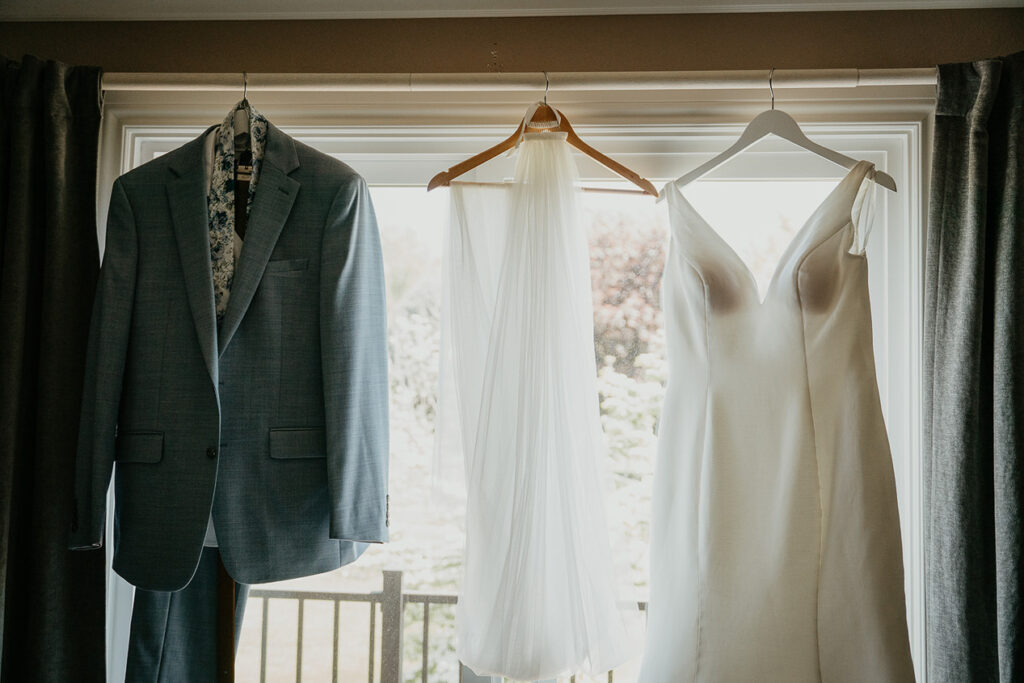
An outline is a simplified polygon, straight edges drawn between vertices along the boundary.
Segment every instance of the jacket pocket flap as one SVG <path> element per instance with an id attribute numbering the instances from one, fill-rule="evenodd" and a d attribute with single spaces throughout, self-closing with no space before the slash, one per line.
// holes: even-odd
<path id="1" fill-rule="evenodd" d="M 265 270 L 268 273 L 280 273 L 302 271 L 308 269 L 308 258 L 300 258 L 298 259 L 272 260 L 267 262 Z"/>
<path id="2" fill-rule="evenodd" d="M 281 459 L 306 458 L 326 458 L 326 449 L 325 432 L 323 428 L 278 428 L 270 430 L 270 457 Z"/>
<path id="3" fill-rule="evenodd" d="M 128 463 L 157 463 L 162 459 L 163 451 L 163 432 L 123 432 L 118 434 L 115 446 L 115 457 L 117 462 Z"/>

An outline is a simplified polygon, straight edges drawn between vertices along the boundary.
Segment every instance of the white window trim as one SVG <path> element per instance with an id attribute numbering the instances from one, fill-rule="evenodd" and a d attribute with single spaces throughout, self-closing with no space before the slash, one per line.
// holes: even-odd
<path id="1" fill-rule="evenodd" d="M 898 477 L 910 483 L 899 507 L 910 537 L 904 541 L 907 575 L 915 577 L 906 598 L 918 681 L 926 681 L 922 464 L 921 459 L 921 345 L 926 204 L 934 98 L 930 89 L 872 88 L 857 94 L 848 89 L 803 93 L 803 100 L 775 104 L 797 117 L 810 137 L 855 157 L 870 159 L 894 177 L 901 192 L 893 197 L 879 189 L 879 219 L 868 245 L 869 263 L 884 263 L 884 299 L 871 301 L 876 320 L 884 317 L 890 338 L 876 342 L 880 391 L 885 405 L 899 406 L 904 419 L 891 421 L 889 432 Z M 529 97 L 480 92 L 459 94 L 306 92 L 302 93 L 261 93 L 254 104 L 286 132 L 355 165 L 371 184 L 424 186 L 429 177 L 509 135 L 529 102 Z M 587 92 L 562 95 L 557 106 L 572 117 L 577 131 L 595 146 L 655 182 L 678 176 L 726 147 L 765 103 L 745 90 L 717 90 L 712 93 Z M 97 184 L 98 230 L 102 252 L 109 195 L 115 177 L 155 153 L 173 149 L 221 120 L 239 96 L 198 92 L 163 93 L 116 91 L 106 95 Z M 843 171 L 826 162 L 808 163 L 806 154 L 796 155 L 788 143 L 766 140 L 708 178 L 839 178 Z M 133 589 L 110 570 L 112 536 L 108 525 L 106 549 L 108 566 L 108 681 L 122 682 Z M 498 158 L 477 174 L 477 178 L 508 174 L 512 161 Z M 581 162 L 582 176 L 602 180 L 611 175 L 588 160 Z M 471 110 L 465 125 L 452 125 L 453 113 Z M 897 233 L 890 225 L 906 226 Z"/>

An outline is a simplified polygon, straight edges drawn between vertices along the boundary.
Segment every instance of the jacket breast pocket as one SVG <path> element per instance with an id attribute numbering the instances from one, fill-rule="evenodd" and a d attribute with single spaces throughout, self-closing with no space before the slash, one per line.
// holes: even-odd
<path id="1" fill-rule="evenodd" d="M 308 268 L 309 258 L 300 258 L 296 259 L 271 260 L 267 262 L 265 270 L 265 275 L 272 276 L 298 276 L 304 273 Z"/>
<path id="2" fill-rule="evenodd" d="M 270 457 L 276 459 L 326 458 L 326 449 L 325 432 L 323 428 L 271 428 L 270 433 Z"/>
<path id="3" fill-rule="evenodd" d="M 115 458 L 118 463 L 157 463 L 162 459 L 163 451 L 163 432 L 157 432 L 127 431 L 118 434 L 115 446 Z"/>

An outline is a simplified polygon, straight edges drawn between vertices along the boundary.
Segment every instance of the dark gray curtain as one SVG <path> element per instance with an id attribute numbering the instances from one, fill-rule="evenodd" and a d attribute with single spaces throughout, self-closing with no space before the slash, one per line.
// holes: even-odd
<path id="1" fill-rule="evenodd" d="M 0 645 L 0 680 L 14 682 L 49 681 L 102 681 L 104 677 L 104 553 L 67 551 L 72 505 L 75 449 L 89 319 L 99 266 L 95 213 L 96 176 L 100 114 L 99 67 L 74 67 L 26 56 L 19 63 L 0 56 L 0 330 Z"/>
<path id="2" fill-rule="evenodd" d="M 1003 58 L 940 66 L 927 246 L 925 329 L 925 438 L 927 650 L 929 682 L 1024 682 L 1024 622 L 1022 612 L 1022 512 L 1024 508 L 1021 451 L 1024 446 L 1024 192 L 1024 52 Z"/>

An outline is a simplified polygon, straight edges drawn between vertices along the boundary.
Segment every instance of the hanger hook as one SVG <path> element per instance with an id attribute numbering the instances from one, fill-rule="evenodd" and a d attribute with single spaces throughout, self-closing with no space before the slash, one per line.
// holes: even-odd
<path id="1" fill-rule="evenodd" d="M 247 72 L 243 71 L 243 101 L 246 100 L 247 88 Z"/>
<path id="2" fill-rule="evenodd" d="M 771 99 L 771 109 L 774 110 L 774 103 L 775 99 L 773 87 L 773 75 L 775 68 L 774 66 L 770 68 L 769 79 L 769 87 Z"/>
<path id="3" fill-rule="evenodd" d="M 549 81 L 548 72 L 544 71 L 543 73 L 545 78 L 544 104 L 547 105 L 547 101 L 549 86 Z"/>

